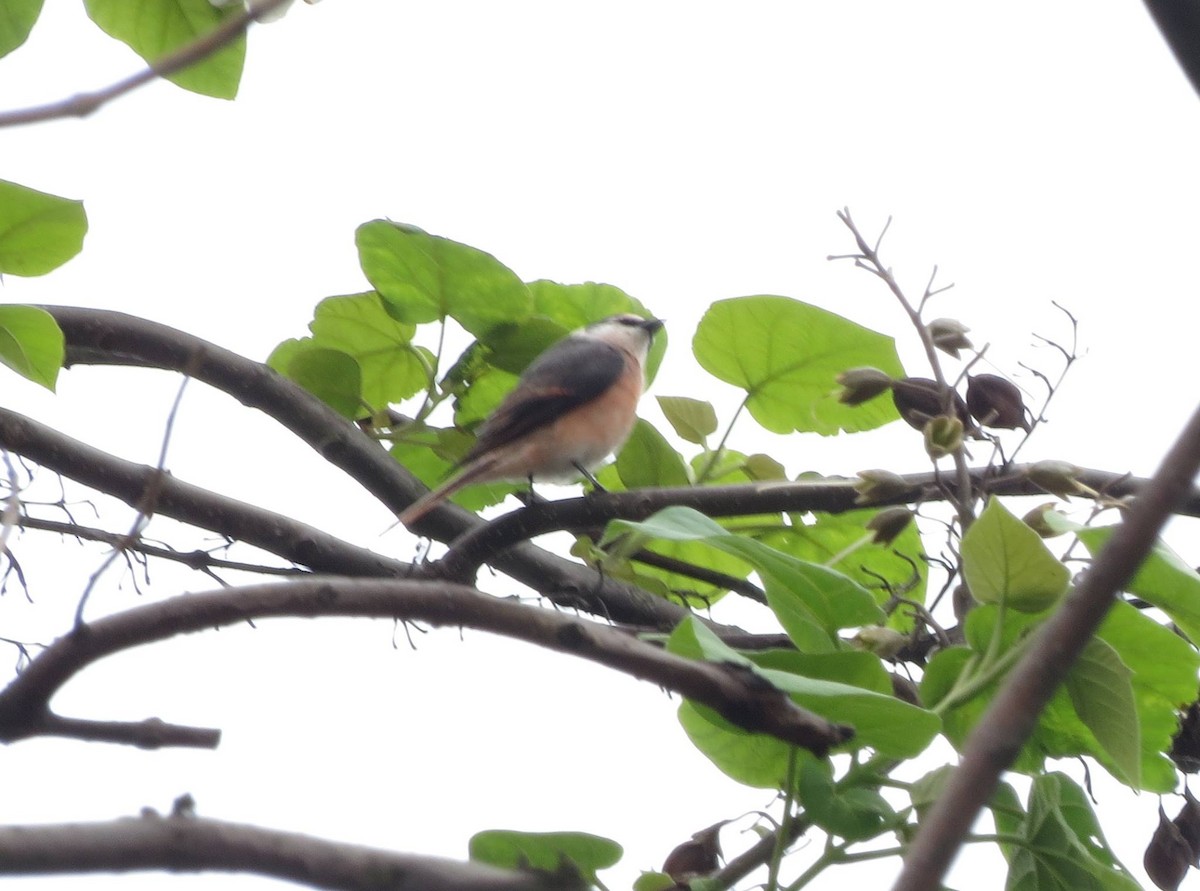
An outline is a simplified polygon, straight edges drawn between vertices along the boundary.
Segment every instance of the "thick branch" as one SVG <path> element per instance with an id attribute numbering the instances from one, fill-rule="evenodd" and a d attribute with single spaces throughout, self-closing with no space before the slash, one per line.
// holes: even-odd
<path id="1" fill-rule="evenodd" d="M 103 618 L 61 637 L 36 656 L 0 694 L 0 739 L 9 742 L 39 733 L 52 695 L 77 672 L 107 655 L 174 636 L 267 617 L 349 616 L 421 621 L 434 625 L 467 627 L 490 632 L 590 660 L 676 692 L 709 707 L 743 729 L 766 733 L 821 754 L 851 736 L 849 728 L 835 725 L 794 705 L 789 698 L 754 674 L 737 666 L 685 659 L 599 623 L 482 594 L 471 588 L 440 582 L 364 580 L 324 577 L 271 585 L 256 585 L 177 597 Z"/>
<path id="2" fill-rule="evenodd" d="M 107 103 L 151 81 L 174 74 L 211 56 L 244 35 L 254 20 L 273 11 L 290 0 L 261 0 L 248 9 L 233 14 L 210 32 L 162 57 L 140 72 L 102 89 L 87 93 L 81 93 L 63 100 L 39 106 L 0 113 L 0 127 L 12 126 L 68 117 L 83 117 L 89 115 Z"/>
<path id="3" fill-rule="evenodd" d="M 129 365 L 162 368 L 186 373 L 269 415 L 357 482 L 392 511 L 399 512 L 426 491 L 425 486 L 387 454 L 376 442 L 314 397 L 264 365 L 167 326 L 117 312 L 46 305 L 63 330 L 67 343 L 67 364 Z M 602 576 L 587 567 L 529 545 L 496 554 L 490 564 L 560 605 L 581 608 L 617 621 L 669 630 L 689 614 L 687 610 L 637 588 Z M 448 503 L 429 513 L 421 522 L 419 532 L 445 543 L 484 523 L 476 516 Z M 59 471 L 74 478 L 74 474 L 60 466 Z"/>
<path id="4" fill-rule="evenodd" d="M 537 503 L 502 516 L 490 523 L 473 529 L 452 542 L 438 567 L 445 577 L 461 580 L 473 578 L 480 565 L 496 553 L 521 541 L 554 531 L 601 526 L 615 517 L 640 521 L 668 506 L 687 506 L 713 517 L 813 511 L 839 513 L 863 507 L 855 503 L 854 480 L 835 480 L 761 483 L 720 486 L 649 489 Z M 969 471 L 971 485 L 979 491 L 999 495 L 1047 495 L 1024 476 L 1025 466 L 1016 466 L 1000 478 L 988 467 Z M 911 489 L 890 499 L 873 502 L 871 507 L 943 500 L 957 494 L 953 483 L 930 472 L 903 476 Z M 1149 481 L 1104 471 L 1082 470 L 1077 477 L 1078 481 L 1115 499 L 1135 494 L 1145 487 Z M 1182 514 L 1200 517 L 1200 491 L 1185 486 L 1179 509 Z"/>
<path id="5" fill-rule="evenodd" d="M 15 875 L 156 870 L 175 872 L 221 871 L 251 873 L 282 879 L 317 888 L 350 891 L 492 891 L 562 891 L 585 886 L 566 875 L 503 870 L 485 865 L 388 851 L 330 841 L 309 836 L 184 815 L 162 816 L 153 813 L 109 822 L 0 827 L 0 875 Z"/>
<path id="6" fill-rule="evenodd" d="M 1195 91 L 1200 95 L 1200 7 L 1192 0 L 1145 0 L 1145 4 L 1165 40 Z"/>
<path id="7" fill-rule="evenodd" d="M 14 412 L 0 408 L 0 447 L 136 507 L 151 482 L 158 486 L 155 513 L 242 541 L 319 572 L 367 576 L 399 576 L 411 572 L 412 566 L 345 542 L 318 529 L 257 506 L 222 496 L 167 475 L 159 475 L 155 468 L 122 460 Z"/>
<path id="8" fill-rule="evenodd" d="M 1126 518 L 1091 565 L 1079 585 L 1043 627 L 967 740 L 961 763 L 924 821 L 905 859 L 905 865 L 893 891 L 923 891 L 937 887 L 980 810 L 993 793 L 1001 773 L 1011 764 L 1038 722 L 1039 715 L 1111 607 L 1115 593 L 1127 583 L 1153 545 L 1163 524 L 1186 496 L 1200 466 L 1200 413 L 1198 409 L 1148 485 L 1144 486 L 1127 511 Z"/>

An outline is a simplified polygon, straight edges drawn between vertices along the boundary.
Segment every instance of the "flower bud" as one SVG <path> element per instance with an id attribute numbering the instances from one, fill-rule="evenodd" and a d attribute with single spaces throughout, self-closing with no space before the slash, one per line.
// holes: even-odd
<path id="1" fill-rule="evenodd" d="M 837 376 L 836 380 L 844 389 L 839 393 L 838 400 L 844 404 L 852 406 L 858 405 L 876 397 L 890 388 L 893 382 L 891 377 L 881 370 L 871 367 L 856 367 L 843 372 Z"/>
<path id="2" fill-rule="evenodd" d="M 1076 478 L 1081 469 L 1067 462 L 1058 460 L 1043 460 L 1030 465 L 1026 472 L 1027 479 L 1046 491 L 1065 499 L 1072 494 L 1086 494 L 1091 491 L 1078 482 Z"/>
<path id="3" fill-rule="evenodd" d="M 907 507 L 895 506 L 881 510 L 872 516 L 866 524 L 866 528 L 874 532 L 872 540 L 875 544 L 889 545 L 900 535 L 913 519 L 913 514 Z"/>
<path id="4" fill-rule="evenodd" d="M 957 418 L 940 415 L 930 419 L 925 426 L 923 431 L 926 450 L 930 457 L 935 460 L 955 452 L 962 447 L 964 430 L 962 422 Z"/>
<path id="5" fill-rule="evenodd" d="M 851 640 L 857 646 L 886 660 L 894 658 L 908 641 L 908 637 L 895 630 L 884 626 L 868 626 L 861 629 Z"/>
<path id="6" fill-rule="evenodd" d="M 1055 529 L 1047 523 L 1046 514 L 1055 511 L 1056 506 L 1055 502 L 1046 502 L 1030 510 L 1022 517 L 1022 521 L 1036 532 L 1041 538 L 1051 538 L 1060 535 L 1061 531 Z"/>
<path id="7" fill-rule="evenodd" d="M 959 358 L 959 349 L 973 349 L 973 345 L 965 335 L 970 329 L 956 319 L 940 318 L 929 322 L 927 327 L 934 346 L 955 358 Z"/>
<path id="8" fill-rule="evenodd" d="M 966 398 L 966 402 L 971 416 L 983 426 L 999 429 L 1024 429 L 1027 433 L 1031 428 L 1020 390 L 1013 384 L 1000 376 L 989 374 L 981 374 L 969 377 Z"/>
<path id="9" fill-rule="evenodd" d="M 860 480 L 854 487 L 857 494 L 855 500 L 858 505 L 882 501 L 886 501 L 905 496 L 912 492 L 914 487 L 901 476 L 889 470 L 877 469 L 870 469 L 857 472 Z"/>

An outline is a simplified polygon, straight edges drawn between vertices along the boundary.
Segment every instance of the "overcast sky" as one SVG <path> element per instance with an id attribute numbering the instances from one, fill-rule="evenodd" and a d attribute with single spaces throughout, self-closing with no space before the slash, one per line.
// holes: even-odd
<path id="1" fill-rule="evenodd" d="M 713 299 L 766 292 L 800 297 L 897 336 L 910 372 L 922 374 L 920 354 L 897 306 L 867 274 L 825 259 L 852 246 L 833 212 L 847 204 L 869 234 L 895 217 L 883 250 L 907 288 L 918 295 L 935 263 L 953 289 L 932 313 L 961 318 L 1001 372 L 1019 375 L 1018 360 L 1058 370 L 1030 335 L 1070 336 L 1055 300 L 1077 315 L 1085 352 L 1027 455 L 1148 475 L 1194 405 L 1200 107 L 1140 3 L 797 3 L 615 2 L 596 4 L 326 0 L 252 32 L 241 96 L 231 104 L 155 83 L 88 118 L 5 131 L 0 140 L 0 178 L 85 201 L 91 227 L 82 255 L 44 279 L 5 279 L 3 300 L 111 307 L 171 324 L 257 359 L 304 328 L 319 298 L 364 289 L 352 238 L 359 222 L 388 216 L 490 251 L 526 279 L 613 282 L 667 319 L 672 344 L 654 392 L 714 398 L 727 418 L 738 394 L 699 375 L 687 349 L 698 317 Z M 220 751 L 151 753 L 71 742 L 24 742 L 0 753 L 6 780 L 0 822 L 113 818 L 191 791 L 201 814 L 416 852 L 464 856 L 467 837 L 481 828 L 580 829 L 614 837 L 628 850 L 609 887 L 622 887 L 698 828 L 770 802 L 724 778 L 686 744 L 667 697 L 647 685 L 469 632 L 419 635 L 414 653 L 387 623 L 321 621 L 225 630 L 109 660 L 73 682 L 56 704 L 95 717 L 160 717 L 226 729 Z M 402 532 L 379 538 L 389 514 L 268 423 L 196 385 L 187 392 L 169 463 L 180 478 L 248 499 L 406 558 L 415 546 Z M 4 401 L 131 460 L 153 461 L 176 381 L 166 375 L 83 368 L 64 374 L 57 399 L 6 378 Z M 91 25 L 79 4 L 49 3 L 28 44 L 0 63 L 0 108 L 34 104 L 105 85 L 139 68 L 136 56 Z M 743 426 L 730 445 L 773 453 L 793 471 L 850 474 L 864 466 L 925 469 L 919 440 L 886 432 L 847 440 L 768 436 Z M 65 546 L 79 564 L 39 565 L 25 537 L 35 605 L 9 593 L 0 603 L 4 635 L 45 639 L 63 631 L 97 555 Z M 1100 811 L 1130 813 L 1130 826 L 1109 836 L 1136 873 L 1158 801 L 1103 784 Z M 209 587 L 202 579 L 155 567 L 153 597 Z M 137 595 L 117 578 L 93 603 L 98 614 L 130 605 Z M 894 874 L 894 863 L 830 874 L 817 888 Z M 53 878 L 27 887 L 117 887 L 117 880 Z M 1001 887 L 964 867 L 953 881 L 963 888 Z M 1176 544 L 1196 563 L 1195 530 L 1180 528 Z M 222 880 L 222 887 L 263 888 L 265 880 Z M 489 592 L 509 593 L 504 579 L 480 577 Z M 155 875 L 119 887 L 162 887 Z M 170 881 L 205 888 L 214 877 Z M 734 854 L 753 839 L 728 836 Z"/>

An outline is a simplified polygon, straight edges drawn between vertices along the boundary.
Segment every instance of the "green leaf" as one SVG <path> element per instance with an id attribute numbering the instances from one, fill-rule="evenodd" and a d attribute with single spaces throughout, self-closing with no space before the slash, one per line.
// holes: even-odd
<path id="1" fill-rule="evenodd" d="M 267 360 L 269 365 L 349 419 L 353 419 L 363 415 L 364 411 L 361 396 L 361 370 L 353 357 L 341 351 L 317 346 L 311 339 L 286 341 L 277 348 Z"/>
<path id="2" fill-rule="evenodd" d="M 832 649 L 836 642 L 836 630 L 843 628 L 882 623 L 884 615 L 868 591 L 847 577 L 831 569 L 800 560 L 757 541 L 731 533 L 706 516 L 690 508 L 670 506 L 642 522 L 616 521 L 610 524 L 610 533 L 623 530 L 672 541 L 702 541 L 745 560 L 755 567 L 765 583 L 769 603 L 785 629 L 801 649 Z"/>
<path id="3" fill-rule="evenodd" d="M 638 419 L 631 435 L 619 453 L 616 462 L 617 471 L 626 489 L 658 487 L 682 487 L 691 484 L 686 464 L 682 458 L 647 420 Z"/>
<path id="4" fill-rule="evenodd" d="M 1027 816 L 1019 831 L 1025 843 L 1012 845 L 1006 852 L 1010 855 L 1006 891 L 1138 891 L 1138 885 L 1114 856 L 1104 840 L 1084 793 L 1066 775 L 1051 773 L 1034 778 L 1030 793 Z"/>
<path id="5" fill-rule="evenodd" d="M 632 887 L 633 891 L 672 891 L 678 887 L 675 881 L 668 875 L 664 873 L 643 871 L 633 883 Z"/>
<path id="6" fill-rule="evenodd" d="M 54 392 L 58 373 L 64 361 L 64 337 L 54 318 L 47 312 L 35 307 L 3 304 L 0 308 L 0 362 L 32 381 Z"/>
<path id="7" fill-rule="evenodd" d="M 730 723 L 712 711 L 685 700 L 678 709 L 678 720 L 692 744 L 722 772 L 737 782 L 753 788 L 782 789 L 786 783 L 789 757 L 793 747 L 773 736 L 750 733 Z"/>
<path id="8" fill-rule="evenodd" d="M 36 276 L 50 272 L 79 253 L 88 225 L 83 203 L 42 192 L 11 182 L 0 180 L 0 273 L 24 276 Z"/>
<path id="9" fill-rule="evenodd" d="M 226 19 L 241 14 L 240 3 L 219 10 L 208 0 L 84 0 L 88 14 L 99 27 L 111 36 L 125 43 L 147 62 L 152 64 L 171 52 L 210 33 Z M 237 93 L 244 63 L 246 41 L 243 35 L 215 53 L 166 78 L 182 88 L 215 98 L 233 99 Z"/>
<path id="10" fill-rule="evenodd" d="M 870 330 L 833 313 L 786 297 L 761 295 L 724 300 L 713 303 L 700 322 L 692 344 L 697 360 L 711 375 L 748 391 L 747 408 L 760 425 L 775 433 L 807 431 L 824 434 L 871 429 L 896 419 L 898 414 L 890 399 L 877 398 L 854 408 L 837 401 L 837 375 L 851 367 L 874 366 L 896 378 L 904 375 L 892 338 Z"/>
<path id="11" fill-rule="evenodd" d="M 749 658 L 761 668 L 780 670 L 812 678 L 829 680 L 862 688 L 890 696 L 893 689 L 891 679 L 880 658 L 872 653 L 856 650 L 851 650 L 814 654 L 801 653 L 794 650 L 765 650 L 749 654 Z"/>
<path id="12" fill-rule="evenodd" d="M 355 233 L 360 262 L 367 278 L 384 299 L 388 313 L 401 322 L 416 324 L 452 317 L 474 336 L 482 338 L 495 327 L 519 322 L 531 314 L 532 300 L 528 289 L 512 271 L 490 254 L 446 238 L 431 235 L 417 228 L 384 220 L 377 220 L 361 225 Z"/>
<path id="13" fill-rule="evenodd" d="M 866 524 L 878 511 L 866 509 L 849 511 L 840 514 L 814 513 L 814 523 L 797 522 L 762 535 L 760 541 L 803 560 L 827 566 L 849 577 L 873 593 L 876 602 L 883 605 L 891 594 L 881 582 L 886 582 L 891 590 L 919 603 L 924 603 L 928 573 L 923 560 L 923 548 L 916 524 L 910 523 L 892 543 L 885 545 L 868 542 L 855 547 L 866 536 Z M 905 631 L 911 630 L 914 621 L 909 607 L 902 607 L 889 617 L 887 625 Z"/>
<path id="14" fill-rule="evenodd" d="M 677 434 L 686 441 L 697 444 L 704 444 L 706 438 L 717 430 L 718 424 L 715 410 L 710 402 L 685 397 L 657 396 L 656 398 L 664 415 Z"/>
<path id="15" fill-rule="evenodd" d="M 519 375 L 536 357 L 571 332 L 557 322 L 544 316 L 533 315 L 517 323 L 502 324 L 490 330 L 481 341 L 487 348 L 487 361 L 493 366 L 509 373 Z"/>
<path id="16" fill-rule="evenodd" d="M 623 853 L 621 846 L 613 840 L 583 832 L 559 832 L 535 833 L 506 830 L 487 830 L 475 834 L 469 841 L 469 856 L 471 860 L 507 869 L 536 869 L 551 873 L 559 872 L 564 861 L 574 866 L 589 883 L 595 884 L 597 871 L 616 865 Z"/>
<path id="17" fill-rule="evenodd" d="M 962 558 L 964 578 L 974 598 L 981 603 L 1004 603 L 1011 608 L 1027 612 L 1039 612 L 1054 604 L 1066 591 L 1071 574 L 1051 553 L 1039 535 L 1011 513 L 996 498 L 991 498 L 984 511 L 963 537 Z"/>
<path id="18" fill-rule="evenodd" d="M 871 838 L 878 834 L 885 823 L 895 818 L 895 812 L 882 796 L 873 789 L 861 788 L 839 789 L 832 779 L 832 765 L 805 752 L 805 757 L 800 760 L 797 794 L 808 818 L 831 835 L 853 841 Z"/>
<path id="19" fill-rule="evenodd" d="M 430 382 L 426 365 L 432 365 L 432 354 L 410 343 L 416 327 L 395 321 L 384 311 L 379 295 L 373 291 L 358 294 L 326 298 L 317 305 L 310 327 L 315 345 L 344 352 L 355 359 L 361 371 L 361 399 L 374 412 L 391 403 L 397 403 L 423 390 Z"/>
<path id="20" fill-rule="evenodd" d="M 43 0 L 7 0 L 0 7 L 0 56 L 6 55 L 23 44 L 27 38 L 42 9 Z"/>
<path id="21" fill-rule="evenodd" d="M 1130 670 L 1121 660 L 1114 648 L 1102 640 L 1092 639 L 1068 674 L 1066 684 L 1071 702 L 1078 716 L 1091 731 L 1117 767 L 1122 779 L 1134 788 L 1140 787 L 1141 761 L 1140 726 L 1136 711 Z"/>
<path id="22" fill-rule="evenodd" d="M 757 667 L 750 659 L 725 645 L 711 630 L 691 616 L 679 625 L 667 641 L 668 651 L 695 658 L 700 656 L 713 661 L 729 662 L 749 668 L 789 695 L 797 704 L 832 721 L 852 725 L 856 731 L 851 747 L 868 746 L 889 757 L 909 758 L 923 751 L 941 728 L 941 721 L 935 714 L 889 695 L 838 682 L 802 676 L 778 669 Z M 756 738 L 761 736 L 733 726 L 709 709 L 697 706 L 695 718 L 707 721 L 712 726 L 693 736 L 694 724 L 685 726 L 697 747 L 727 773 L 735 777 L 769 775 L 776 784 L 786 772 L 787 744 L 780 743 L 781 749 L 775 749 L 756 739 L 743 748 L 735 737 Z M 769 757 L 776 759 L 764 770 L 742 761 Z"/>
<path id="23" fill-rule="evenodd" d="M 1200 645 L 1200 575 L 1188 565 L 1165 543 L 1158 540 L 1126 589 L 1159 608 L 1183 631 L 1194 644 Z M 1116 527 L 1078 528 L 1075 533 L 1094 557 L 1107 542 Z"/>

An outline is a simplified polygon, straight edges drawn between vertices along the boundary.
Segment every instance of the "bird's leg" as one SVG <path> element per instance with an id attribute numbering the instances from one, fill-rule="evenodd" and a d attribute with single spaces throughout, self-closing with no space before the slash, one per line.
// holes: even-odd
<path id="1" fill-rule="evenodd" d="M 582 474 L 584 478 L 592 484 L 594 493 L 598 493 L 603 494 L 607 492 L 606 488 L 602 485 L 590 471 L 578 462 L 572 462 L 574 467 Z"/>
<path id="2" fill-rule="evenodd" d="M 529 487 L 527 492 L 518 491 L 513 494 L 526 506 L 530 506 L 539 503 L 543 503 L 548 500 L 543 497 L 538 495 L 534 489 L 533 484 L 533 476 L 531 473 L 527 478 Z"/>

